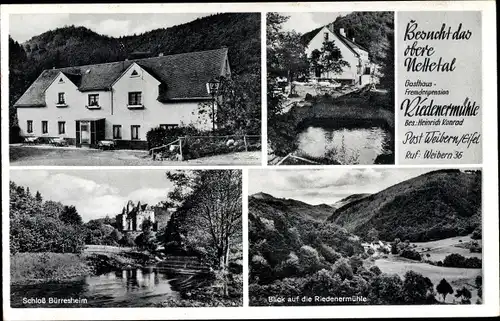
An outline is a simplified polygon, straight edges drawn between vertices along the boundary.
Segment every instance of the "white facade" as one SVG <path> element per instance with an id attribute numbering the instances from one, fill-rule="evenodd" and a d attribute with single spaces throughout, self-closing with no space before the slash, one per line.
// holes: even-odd
<path id="1" fill-rule="evenodd" d="M 17 113 L 22 136 L 57 137 L 76 138 L 76 120 L 105 118 L 105 139 L 140 140 L 145 141 L 147 132 L 152 128 L 162 125 L 176 125 L 180 126 L 192 124 L 199 129 L 211 129 L 211 119 L 200 120 L 198 113 L 200 103 L 205 102 L 201 100 L 195 101 L 191 100 L 163 103 L 158 101 L 159 89 L 160 82 L 134 62 L 112 86 L 108 91 L 81 92 L 73 82 L 62 73 L 59 74 L 45 92 L 46 107 L 17 107 Z M 141 94 L 140 105 L 129 106 L 129 95 L 132 92 Z M 98 94 L 99 108 L 89 108 L 89 96 L 93 94 Z M 113 125 L 121 125 L 121 137 L 113 137 Z M 131 126 L 140 126 L 137 138 L 132 139 Z M 42 133 L 42 121 L 48 121 L 48 133 Z M 59 93 L 64 93 L 65 105 L 58 104 Z M 59 132 L 59 122 L 65 122 L 65 133 Z M 28 132 L 28 121 L 32 121 L 32 132 Z"/>
<path id="2" fill-rule="evenodd" d="M 319 78 L 324 78 L 340 80 L 349 80 L 357 84 L 368 81 L 367 75 L 363 75 L 367 67 L 373 67 L 369 59 L 369 54 L 365 50 L 361 50 L 358 48 L 354 48 L 359 57 L 342 41 L 329 28 L 325 26 L 311 39 L 306 48 L 307 57 L 310 58 L 314 50 L 322 50 L 324 41 L 334 41 L 336 47 L 338 47 L 342 55 L 342 59 L 349 63 L 349 66 L 344 67 L 342 72 L 338 74 L 331 72 L 322 72 Z M 313 71 L 311 76 L 317 77 Z M 344 32 L 341 29 L 341 34 Z"/>

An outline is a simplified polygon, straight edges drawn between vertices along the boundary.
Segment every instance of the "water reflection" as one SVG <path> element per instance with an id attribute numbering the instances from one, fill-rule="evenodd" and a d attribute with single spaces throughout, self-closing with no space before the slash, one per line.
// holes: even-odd
<path id="1" fill-rule="evenodd" d="M 174 285 L 180 281 L 189 278 L 189 276 L 173 275 L 155 267 L 138 269 L 130 269 L 113 271 L 99 275 L 89 276 L 62 283 L 47 283 L 18 286 L 12 285 L 11 290 L 11 307 L 141 307 L 158 305 L 168 297 L 180 298 L 179 289 Z M 49 303 L 23 304 L 23 298 L 31 298 L 29 297 L 44 298 L 54 297 L 59 298 L 86 298 L 88 303 L 74 304 L 47 304 Z"/>
<path id="2" fill-rule="evenodd" d="M 298 155 L 306 157 L 318 159 L 325 158 L 340 164 L 373 164 L 378 156 L 387 153 L 385 146 L 388 134 L 385 130 L 379 127 L 361 128 L 346 129 L 346 128 L 333 129 L 321 127 L 309 126 L 298 136 Z"/>

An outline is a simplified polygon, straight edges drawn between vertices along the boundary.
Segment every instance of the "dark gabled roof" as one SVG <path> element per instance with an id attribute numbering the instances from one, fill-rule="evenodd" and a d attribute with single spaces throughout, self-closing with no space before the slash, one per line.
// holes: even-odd
<path id="1" fill-rule="evenodd" d="M 323 26 L 322 26 L 304 34 L 301 36 L 301 40 L 304 45 L 307 46 L 310 41 L 316 36 L 321 29 L 323 29 Z"/>
<path id="2" fill-rule="evenodd" d="M 368 49 L 354 42 L 348 38 L 340 34 L 341 33 L 337 30 L 331 30 L 334 29 L 328 26 L 327 28 L 335 34 L 344 44 L 354 52 L 356 52 L 355 49 L 359 49 L 368 52 Z"/>
<path id="3" fill-rule="evenodd" d="M 310 41 L 325 27 L 337 36 L 342 43 L 344 43 L 356 56 L 360 56 L 359 55 L 355 49 L 359 49 L 368 52 L 368 50 L 364 47 L 341 35 L 339 31 L 334 29 L 331 25 L 326 25 L 315 29 L 302 35 L 301 39 L 306 47 Z"/>
<path id="4" fill-rule="evenodd" d="M 108 63 L 56 69 L 44 70 L 40 75 L 15 104 L 16 107 L 31 106 L 45 106 L 45 97 L 44 93 L 60 72 L 64 73 L 82 92 L 108 90 L 130 65 L 135 62 L 163 84 L 159 99 L 161 101 L 181 99 L 211 98 L 206 89 L 206 84 L 210 79 L 222 76 L 227 58 L 228 48 L 171 55 L 158 57 L 130 60 Z"/>

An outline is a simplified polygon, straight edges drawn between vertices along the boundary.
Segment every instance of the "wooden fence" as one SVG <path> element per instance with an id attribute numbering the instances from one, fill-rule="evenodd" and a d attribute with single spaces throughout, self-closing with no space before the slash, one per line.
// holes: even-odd
<path id="1" fill-rule="evenodd" d="M 250 144 L 251 139 L 256 138 L 260 138 L 260 135 L 233 135 L 211 136 L 205 136 L 199 135 L 197 136 L 187 136 L 179 137 L 175 140 L 167 144 L 149 149 L 149 153 L 150 153 L 153 160 L 155 160 L 157 154 L 163 150 L 172 146 L 178 146 L 180 158 L 180 162 L 185 159 L 183 154 L 182 147 L 187 139 L 195 138 L 212 139 L 232 139 L 243 138 L 244 146 L 247 152 Z"/>

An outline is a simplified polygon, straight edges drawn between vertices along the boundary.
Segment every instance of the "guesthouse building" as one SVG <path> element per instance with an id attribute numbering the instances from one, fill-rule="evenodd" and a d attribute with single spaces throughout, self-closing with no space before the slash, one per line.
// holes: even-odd
<path id="1" fill-rule="evenodd" d="M 339 82 L 344 83 L 363 86 L 370 83 L 374 82 L 375 65 L 370 60 L 368 49 L 357 43 L 354 38 L 348 39 L 344 28 L 335 29 L 333 24 L 330 24 L 314 30 L 303 35 L 303 39 L 306 47 L 306 54 L 309 59 L 312 57 L 315 50 L 321 52 L 324 43 L 333 41 L 335 46 L 339 48 L 342 59 L 349 64 L 342 68 L 342 72 L 338 73 L 330 71 L 325 71 L 320 67 L 311 70 L 310 78 L 318 80 L 325 80 L 332 79 Z"/>
<path id="2" fill-rule="evenodd" d="M 207 85 L 211 80 L 230 76 L 231 72 L 228 59 L 228 48 L 153 57 L 83 66 L 44 70 L 40 75 L 15 104 L 21 135 L 25 137 L 31 136 L 43 139 L 56 138 L 64 138 L 71 144 L 81 147 L 96 147 L 100 141 L 113 141 L 116 148 L 147 149 L 146 133 L 157 126 L 166 128 L 191 125 L 203 130 L 212 128 L 212 120 L 200 118 L 199 112 L 200 104 L 210 102 L 213 98 L 207 90 Z"/>

